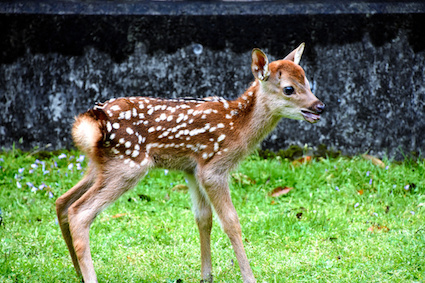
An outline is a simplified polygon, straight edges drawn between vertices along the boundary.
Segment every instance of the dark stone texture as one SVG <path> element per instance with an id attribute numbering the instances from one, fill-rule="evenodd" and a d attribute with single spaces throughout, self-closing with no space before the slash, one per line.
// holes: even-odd
<path id="1" fill-rule="evenodd" d="M 256 13 L 246 13 L 252 6 L 240 6 L 245 14 L 220 13 L 198 14 L 191 10 L 184 15 L 177 15 L 164 8 L 163 12 L 122 12 L 122 6 L 114 16 L 108 0 L 104 13 L 72 13 L 64 6 L 73 4 L 86 5 L 77 1 L 63 1 L 59 11 L 52 8 L 52 2 L 44 1 L 51 4 L 46 11 L 18 13 L 16 5 L 0 5 L 0 49 L 0 145 L 10 149 L 14 143 L 25 150 L 51 143 L 53 148 L 71 147 L 70 128 L 74 116 L 92 106 L 95 101 L 102 101 L 112 97 L 136 95 L 170 97 L 192 96 L 199 97 L 215 95 L 233 98 L 242 93 L 253 78 L 250 69 L 250 53 L 253 47 L 263 48 L 271 60 L 281 58 L 303 41 L 307 44 L 301 64 L 304 68 L 317 96 L 328 106 L 321 122 L 311 125 L 306 122 L 284 119 L 262 146 L 276 150 L 294 144 L 316 146 L 323 143 L 349 154 L 368 152 L 399 158 L 401 153 L 425 150 L 425 5 L 414 1 L 407 6 L 398 5 L 400 13 L 389 13 L 385 1 L 377 1 L 381 8 L 372 14 L 360 12 L 373 5 L 367 1 L 357 3 L 352 13 L 329 10 L 336 1 L 327 1 L 327 10 L 317 13 L 306 10 L 297 13 L 265 14 L 267 4 L 260 2 Z M 301 1 L 296 7 L 315 4 L 310 1 Z M 97 1 L 87 1 L 95 5 L 102 5 Z M 136 5 L 135 1 L 126 1 L 128 5 Z"/>
<path id="2" fill-rule="evenodd" d="M 424 12 L 424 5 L 421 0 L 343 0 L 281 0 L 277 1 L 269 0 L 262 1 L 236 0 L 217 1 L 212 0 L 194 1 L 185 1 L 179 0 L 175 1 L 119 0 L 108 1 L 100 0 L 28 0 L 24 1 L 8 0 L 3 0 L 0 9 L 0 13 L 37 14 L 80 15 L 157 15 L 179 16 L 183 15 L 200 16 L 264 15 L 325 14 L 386 14 L 417 13 Z"/>

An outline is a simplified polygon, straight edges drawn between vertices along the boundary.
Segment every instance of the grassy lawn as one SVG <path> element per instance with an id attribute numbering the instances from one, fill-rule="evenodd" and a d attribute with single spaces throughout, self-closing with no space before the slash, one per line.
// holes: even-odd
<path id="1" fill-rule="evenodd" d="M 361 157 L 320 159 L 294 166 L 291 161 L 274 158 L 264 160 L 257 155 L 252 155 L 244 161 L 231 178 L 232 197 L 240 218 L 247 254 L 258 282 L 425 282 L 425 161 L 407 160 L 401 163 L 384 160 L 385 166 L 376 166 Z M 200 282 L 200 258 L 198 232 L 191 212 L 189 194 L 184 190 L 175 190 L 176 185 L 185 184 L 184 177 L 179 173 L 162 170 L 154 170 L 132 190 L 98 216 L 91 228 L 91 244 L 94 263 L 100 282 Z M 2 223 L 0 227 L 0 282 L 79 282 L 57 223 L 54 204 L 56 198 L 73 186 L 83 175 L 87 160 L 76 151 L 66 151 L 54 153 L 23 153 L 15 150 L 8 152 L 0 152 L 0 204 Z M 213 269 L 216 282 L 241 282 L 240 272 L 228 238 L 215 220 L 212 236 Z M 279 187 L 293 188 L 288 193 L 278 197 L 269 196 L 270 192 Z"/>

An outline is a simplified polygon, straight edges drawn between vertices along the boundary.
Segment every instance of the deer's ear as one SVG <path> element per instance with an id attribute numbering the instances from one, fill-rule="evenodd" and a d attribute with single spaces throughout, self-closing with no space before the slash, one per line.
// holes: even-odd
<path id="1" fill-rule="evenodd" d="M 263 52 L 259 49 L 255 48 L 252 52 L 252 62 L 251 67 L 254 77 L 262 81 L 266 81 L 270 75 L 268 58 L 267 57 L 264 52 Z"/>
<path id="2" fill-rule="evenodd" d="M 285 57 L 284 60 L 288 60 L 292 61 L 296 64 L 298 65 L 301 59 L 301 57 L 303 53 L 305 45 L 305 43 L 301 43 L 298 47 Z"/>

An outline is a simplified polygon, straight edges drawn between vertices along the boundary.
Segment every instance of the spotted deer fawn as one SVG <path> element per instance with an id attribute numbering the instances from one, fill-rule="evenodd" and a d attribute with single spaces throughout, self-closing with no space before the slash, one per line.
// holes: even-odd
<path id="1" fill-rule="evenodd" d="M 72 128 L 74 143 L 90 157 L 88 172 L 81 181 L 56 201 L 56 209 L 61 230 L 77 273 L 83 277 L 84 282 L 97 282 L 89 245 L 89 228 L 95 217 L 105 208 L 134 186 L 151 168 L 158 167 L 184 171 L 190 189 L 195 217 L 199 229 L 201 249 L 201 275 L 204 282 L 213 282 L 211 258 L 210 237 L 212 225 L 212 214 L 214 210 L 232 244 L 244 282 L 255 282 L 243 245 L 239 220 L 230 196 L 228 181 L 229 171 L 273 130 L 282 117 L 318 122 L 325 105 L 313 95 L 303 69 L 298 65 L 304 48 L 303 43 L 283 59 L 269 63 L 265 54 L 259 49 L 253 49 L 251 67 L 255 80 L 242 96 L 235 100 L 229 101 L 219 97 L 200 99 L 163 99 L 143 97 L 128 97 L 109 100 L 78 116 Z"/>

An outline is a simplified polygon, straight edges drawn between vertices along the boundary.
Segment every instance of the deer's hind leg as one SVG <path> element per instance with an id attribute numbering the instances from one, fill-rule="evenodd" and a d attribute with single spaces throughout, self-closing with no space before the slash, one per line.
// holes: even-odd
<path id="1" fill-rule="evenodd" d="M 94 183 L 97 175 L 96 168 L 93 166 L 91 166 L 82 180 L 79 182 L 72 188 L 56 200 L 56 211 L 60 228 L 62 232 L 63 237 L 65 241 L 72 259 L 73 264 L 76 271 L 81 276 L 81 271 L 78 262 L 73 245 L 71 234 L 69 229 L 68 208 L 86 192 Z"/>
<path id="2" fill-rule="evenodd" d="M 102 167 L 102 171 L 97 173 L 95 183 L 77 200 L 68 208 L 68 215 L 69 229 L 76 258 L 85 282 L 97 282 L 96 275 L 91 256 L 89 242 L 89 231 L 91 223 L 100 212 L 116 200 L 123 194 L 135 186 L 141 177 L 145 175 L 149 169 L 148 166 L 135 166 L 131 167 L 121 161 L 110 161 Z"/>

